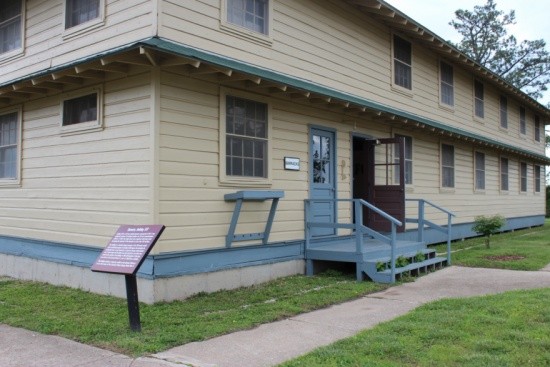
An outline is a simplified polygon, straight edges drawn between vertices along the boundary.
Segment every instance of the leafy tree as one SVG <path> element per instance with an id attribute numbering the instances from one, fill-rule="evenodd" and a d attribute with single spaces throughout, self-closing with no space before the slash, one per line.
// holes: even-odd
<path id="1" fill-rule="evenodd" d="M 489 249 L 490 247 L 490 238 L 493 234 L 499 232 L 500 228 L 504 226 L 506 222 L 504 217 L 500 215 L 489 216 L 491 217 L 481 216 L 476 216 L 472 230 L 477 233 L 486 236 L 485 242 L 486 248 Z"/>
<path id="2" fill-rule="evenodd" d="M 456 19 L 449 23 L 463 36 L 462 40 L 454 46 L 480 64 L 486 67 L 507 81 L 533 98 L 540 98 L 550 82 L 550 54 L 546 49 L 546 42 L 542 39 L 530 41 L 524 40 L 520 42 L 512 35 L 508 35 L 507 26 L 515 24 L 515 11 L 511 10 L 508 14 L 496 9 L 495 0 L 488 0 L 484 6 L 475 6 L 473 11 L 460 9 L 455 12 Z"/>

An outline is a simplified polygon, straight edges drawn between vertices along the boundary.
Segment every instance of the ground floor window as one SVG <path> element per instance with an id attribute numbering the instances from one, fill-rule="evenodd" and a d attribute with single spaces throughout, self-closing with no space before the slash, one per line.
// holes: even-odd
<path id="1" fill-rule="evenodd" d="M 480 152 L 475 152 L 475 189 L 478 190 L 484 190 L 485 188 L 485 154 Z"/>
<path id="2" fill-rule="evenodd" d="M 12 112 L 6 114 L 0 115 L 0 180 L 14 180 L 18 178 L 18 153 L 19 149 L 18 144 L 19 139 L 18 114 L 17 112 Z"/>
<path id="3" fill-rule="evenodd" d="M 509 189 L 509 162 L 508 158 L 501 157 L 500 160 L 500 187 L 501 191 L 508 191 Z"/>
<path id="4" fill-rule="evenodd" d="M 267 117 L 267 104 L 227 95 L 226 101 L 226 176 L 238 176 L 260 178 L 267 178 L 267 148 L 268 142 Z"/>
<path id="5" fill-rule="evenodd" d="M 539 165 L 535 165 L 534 168 L 534 189 L 536 193 L 540 193 L 541 191 L 541 166 Z"/>
<path id="6" fill-rule="evenodd" d="M 402 138 L 404 139 L 404 167 L 405 185 L 412 185 L 413 181 L 413 162 L 412 141 L 412 137 L 396 134 L 395 137 Z M 399 164 L 398 160 L 400 155 L 400 144 L 395 144 L 395 163 Z M 400 182 L 400 174 L 399 165 L 397 165 L 395 171 L 395 182 L 398 183 Z"/>
<path id="7" fill-rule="evenodd" d="M 520 191 L 523 192 L 527 192 L 527 163 L 523 162 L 520 162 Z"/>
<path id="8" fill-rule="evenodd" d="M 441 168 L 442 180 L 441 184 L 443 188 L 454 188 L 455 184 L 454 169 L 454 146 L 446 144 L 441 144 Z"/>

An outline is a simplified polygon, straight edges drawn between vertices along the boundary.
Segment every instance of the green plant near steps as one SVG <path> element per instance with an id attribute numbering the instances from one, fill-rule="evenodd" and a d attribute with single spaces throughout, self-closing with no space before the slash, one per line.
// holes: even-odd
<path id="1" fill-rule="evenodd" d="M 486 237 L 485 242 L 486 248 L 489 249 L 490 247 L 490 240 L 491 236 L 499 231 L 505 224 L 505 218 L 500 215 L 496 215 L 487 217 L 482 215 L 483 216 L 476 216 L 474 224 L 472 227 L 473 231 Z"/>
<path id="2" fill-rule="evenodd" d="M 400 256 L 396 258 L 395 264 L 396 268 L 403 267 L 409 265 L 409 262 L 406 257 L 402 256 Z"/>
<path id="3" fill-rule="evenodd" d="M 380 272 L 386 270 L 387 263 L 383 262 L 377 262 L 376 264 L 376 268 L 377 272 Z"/>
<path id="4" fill-rule="evenodd" d="M 423 253 L 419 251 L 415 256 L 414 259 L 415 262 L 421 262 L 425 260 L 425 256 L 424 253 Z"/>

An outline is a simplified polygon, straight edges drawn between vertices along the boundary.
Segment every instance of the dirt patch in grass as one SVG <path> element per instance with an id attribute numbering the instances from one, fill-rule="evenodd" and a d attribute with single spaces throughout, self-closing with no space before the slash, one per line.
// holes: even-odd
<path id="1" fill-rule="evenodd" d="M 486 256 L 485 259 L 493 261 L 514 261 L 521 260 L 526 258 L 525 256 L 515 255 L 500 255 L 498 256 Z"/>

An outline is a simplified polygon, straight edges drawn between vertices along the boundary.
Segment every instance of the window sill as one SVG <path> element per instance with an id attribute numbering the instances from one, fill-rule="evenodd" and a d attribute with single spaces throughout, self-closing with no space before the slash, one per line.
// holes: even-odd
<path id="1" fill-rule="evenodd" d="M 391 87 L 392 91 L 393 91 L 406 96 L 412 98 L 414 97 L 414 93 L 412 89 L 408 89 L 395 84 L 392 81 Z"/>
<path id="2" fill-rule="evenodd" d="M 220 30 L 232 35 L 254 42 L 260 45 L 267 46 L 272 46 L 273 40 L 271 36 L 262 34 L 234 24 L 222 21 L 220 25 Z"/>
<path id="3" fill-rule="evenodd" d="M 105 25 L 105 21 L 99 18 L 98 19 L 92 20 L 64 30 L 62 37 L 63 40 L 67 40 L 73 38 L 75 38 L 95 29 L 99 28 Z"/>
<path id="4" fill-rule="evenodd" d="M 440 108 L 449 112 L 454 113 L 455 111 L 455 107 L 456 106 L 452 105 L 453 106 L 445 104 L 440 101 L 439 104 L 439 108 Z"/>
<path id="5" fill-rule="evenodd" d="M 446 187 L 440 187 L 440 193 L 453 193 L 454 195 L 455 191 L 455 188 L 453 187 L 454 188 Z"/>
<path id="6" fill-rule="evenodd" d="M 103 126 L 102 126 L 96 121 L 89 121 L 91 122 L 86 122 L 65 126 L 61 126 L 61 136 L 67 136 L 79 134 L 95 132 L 103 130 Z"/>
<path id="7" fill-rule="evenodd" d="M 21 187 L 21 183 L 19 179 L 0 179 L 0 188 L 19 188 Z"/>
<path id="8" fill-rule="evenodd" d="M 5 63 L 24 56 L 25 54 L 24 50 L 25 49 L 21 48 L 19 49 L 13 50 L 0 55 L 0 63 Z"/>
<path id="9" fill-rule="evenodd" d="M 239 187 L 262 188 L 267 188 L 272 186 L 272 182 L 269 180 L 254 180 L 250 178 L 234 179 L 225 178 L 219 181 L 220 186 L 229 187 Z"/>

